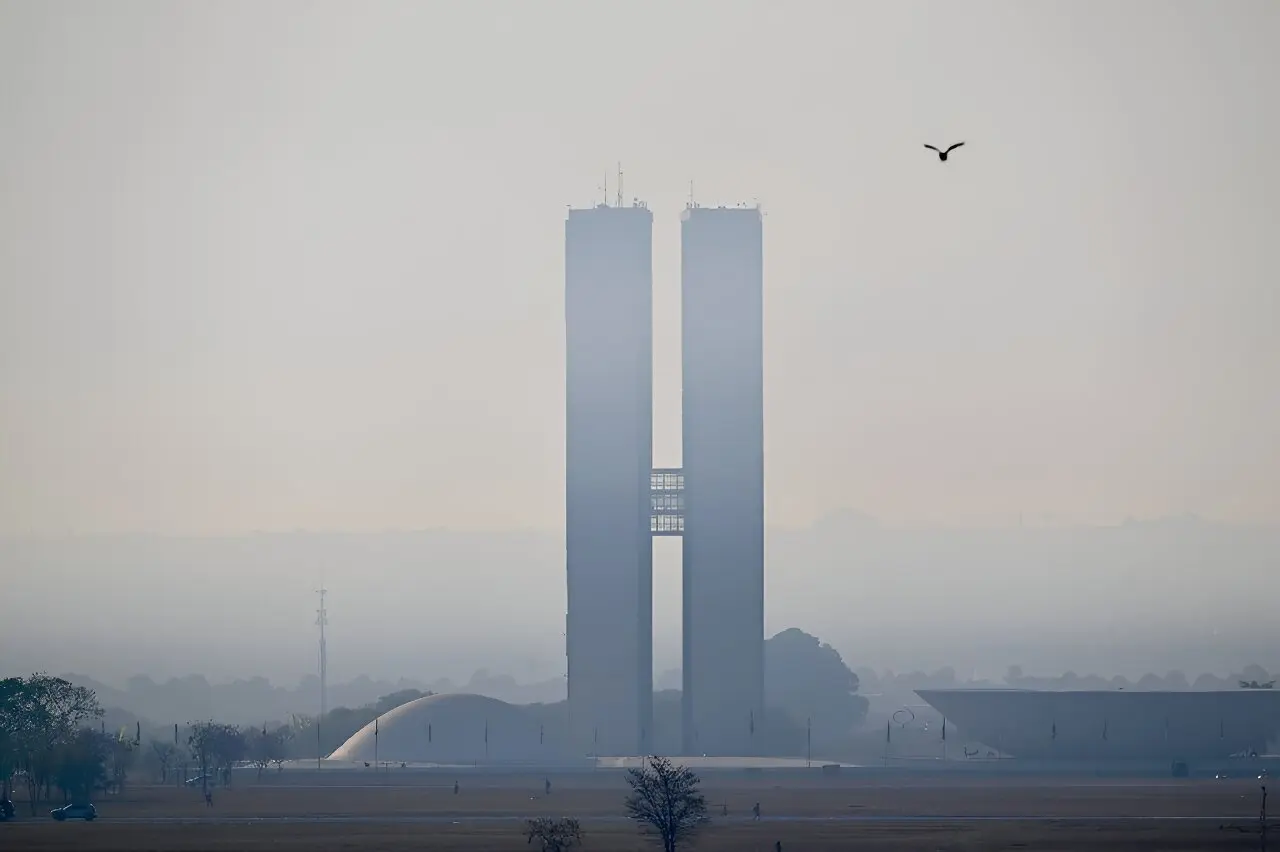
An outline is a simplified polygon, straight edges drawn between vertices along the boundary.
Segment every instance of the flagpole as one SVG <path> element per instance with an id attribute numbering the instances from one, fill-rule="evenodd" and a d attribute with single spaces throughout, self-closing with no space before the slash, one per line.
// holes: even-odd
<path id="1" fill-rule="evenodd" d="M 1170 748 L 1169 731 L 1169 720 L 1166 715 L 1164 722 L 1164 738 L 1168 758 L 1172 765 L 1173 757 L 1172 748 Z"/>
<path id="2" fill-rule="evenodd" d="M 812 721 L 810 716 L 807 721 L 807 756 L 806 760 L 807 764 L 807 768 L 811 768 L 812 746 Z"/>

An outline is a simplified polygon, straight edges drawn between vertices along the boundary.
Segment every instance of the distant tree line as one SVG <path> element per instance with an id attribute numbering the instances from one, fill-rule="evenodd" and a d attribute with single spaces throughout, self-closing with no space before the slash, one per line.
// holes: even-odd
<path id="1" fill-rule="evenodd" d="M 86 802 L 98 791 L 123 790 L 141 755 L 160 783 L 187 781 L 186 773 L 194 768 L 206 788 L 210 783 L 230 784 L 232 768 L 246 763 L 256 767 L 259 775 L 272 764 L 279 768 L 290 758 L 294 735 L 292 724 L 244 728 L 210 720 L 173 726 L 172 735 L 152 732 L 144 750 L 141 721 L 116 731 L 108 730 L 102 720 L 104 713 L 94 692 L 61 678 L 36 673 L 30 677 L 0 679 L 0 798 L 11 799 L 16 788 L 24 790 L 33 816 L 42 802 L 52 801 L 57 792 L 63 801 Z"/>
<path id="2" fill-rule="evenodd" d="M 861 724 L 867 713 L 867 700 L 858 694 L 858 676 L 845 664 L 837 649 L 802 631 L 791 628 L 765 641 L 766 711 L 763 718 L 755 720 L 756 747 L 762 754 L 803 755 L 810 746 L 822 750 L 841 742 Z M 408 702 L 434 693 L 416 688 L 403 688 L 360 706 L 337 706 L 318 720 L 311 714 L 291 714 L 286 718 L 240 729 L 247 740 L 243 759 L 252 762 L 261 772 L 288 759 L 315 759 L 333 752 L 373 719 Z M 192 724 L 179 737 L 179 730 L 156 729 L 148 722 L 149 747 L 144 754 L 145 763 L 158 780 L 166 783 L 173 774 L 200 765 L 187 741 Z M 677 753 L 681 747 L 680 693 L 671 691 L 655 693 L 653 743 L 661 753 Z M 567 703 L 529 704 L 521 708 L 548 730 L 561 730 L 567 725 Z M 131 686 L 155 685 L 144 678 L 133 678 Z M 198 686 L 191 677 L 170 682 Z"/>
<path id="3" fill-rule="evenodd" d="M 171 736 L 152 737 L 147 760 L 156 780 L 162 783 L 199 780 L 203 790 L 213 785 L 230 786 L 233 768 L 246 765 L 256 768 L 259 779 L 272 764 L 279 770 L 292 756 L 290 748 L 294 733 L 291 725 L 237 726 L 210 720 L 189 723 L 181 730 L 175 725 Z"/>
<path id="4" fill-rule="evenodd" d="M 112 707 L 144 720 L 144 734 L 148 718 L 160 725 L 211 716 L 225 722 L 245 726 L 261 726 L 263 720 L 288 720 L 292 713 L 309 712 L 319 704 L 319 684 L 316 675 L 305 675 L 295 687 L 280 686 L 263 677 L 242 678 L 221 684 L 195 674 L 156 681 L 146 675 L 134 675 L 119 685 L 104 684 L 87 675 L 64 674 L 65 679 L 95 691 L 111 725 Z M 328 707 L 358 708 L 377 701 L 383 696 L 414 689 L 425 695 L 432 692 L 467 692 L 480 694 L 515 703 L 556 700 L 564 694 L 564 678 L 558 677 L 552 682 L 525 684 L 505 675 L 493 675 L 481 669 L 466 682 L 454 682 L 444 677 L 427 682 L 410 679 L 374 679 L 361 675 L 349 681 L 328 684 Z"/>
<path id="5" fill-rule="evenodd" d="M 145 748 L 138 748 L 143 767 L 159 783 L 207 782 L 224 786 L 230 783 L 232 768 L 245 765 L 256 768 L 259 780 L 267 770 L 281 771 L 288 760 L 314 759 L 321 753 L 326 756 L 376 717 L 407 702 L 432 693 L 409 689 L 383 696 L 375 702 L 356 708 L 338 707 L 327 713 L 320 722 L 318 738 L 316 717 L 295 713 L 286 721 L 271 721 L 258 725 L 234 725 L 214 719 L 194 721 L 159 728 L 150 722 L 145 723 Z M 138 720 L 135 747 L 143 741 L 144 724 Z"/>
<path id="6" fill-rule="evenodd" d="M 1240 672 L 1221 677 L 1211 674 L 1201 674 L 1192 683 L 1182 671 L 1173 670 L 1162 676 L 1149 672 L 1134 682 L 1122 676 L 1106 678 L 1096 675 L 1079 675 L 1070 671 L 1056 677 L 1035 677 L 1026 675 L 1019 666 L 1010 666 L 1005 677 L 1006 684 L 1021 688 L 1055 690 L 1101 689 L 1123 689 L 1137 691 L 1188 691 L 1227 690 L 1241 687 L 1258 688 L 1274 680 L 1263 667 L 1251 663 Z"/>
<path id="7" fill-rule="evenodd" d="M 1257 684 L 1259 688 L 1276 679 L 1258 664 L 1249 664 L 1240 671 L 1221 676 L 1209 673 L 1202 674 L 1191 680 L 1181 671 L 1173 670 L 1163 675 L 1148 673 L 1135 680 L 1122 675 L 1106 676 L 1095 674 L 1080 675 L 1072 671 L 1050 676 L 1027 675 L 1020 665 L 1008 666 L 1003 679 L 992 680 L 959 678 L 952 667 L 944 667 L 930 673 L 922 671 L 896 672 L 888 670 L 879 673 L 866 668 L 857 670 L 862 685 L 872 692 L 904 695 L 921 688 L 945 688 L 959 686 L 989 687 L 1008 686 L 1028 689 L 1053 690 L 1094 690 L 1123 689 L 1137 691 L 1207 691 L 1236 689 L 1248 684 Z"/>
<path id="8" fill-rule="evenodd" d="M 914 689 L 959 686 L 1007 686 L 1052 690 L 1087 689 L 1192 690 L 1264 688 L 1276 680 L 1258 664 L 1223 677 L 1204 674 L 1191 681 L 1182 673 L 1148 674 L 1138 679 L 1067 673 L 1055 676 L 1033 676 L 1011 665 L 1003 678 L 982 679 L 959 677 L 950 666 L 933 671 L 877 672 L 864 667 L 853 671 L 834 647 L 794 627 L 781 632 L 765 641 L 765 714 L 754 722 L 755 749 L 761 754 L 823 758 L 853 757 L 878 750 L 883 744 L 885 719 L 907 705 L 918 707 L 922 735 L 941 720 L 920 708 Z M 313 715 L 295 714 L 263 724 L 236 727 L 242 739 L 237 760 L 257 767 L 259 775 L 274 766 L 278 771 L 286 760 L 326 757 L 373 719 L 407 702 L 434 693 L 418 688 L 401 688 L 363 704 L 336 707 L 318 721 Z M 157 729 L 144 720 L 149 740 L 138 756 L 161 783 L 202 764 L 189 739 L 196 727 L 190 722 L 182 733 L 173 726 Z M 680 696 L 678 689 L 655 692 L 651 741 L 656 752 L 675 755 L 682 747 Z M 549 733 L 567 727 L 567 704 L 560 702 L 523 705 L 521 709 Z M 153 689 L 167 693 L 181 684 L 196 691 L 212 689 L 201 677 L 172 680 L 162 689 L 147 678 L 131 678 L 131 694 Z M 135 758 L 132 750 L 126 752 L 116 736 L 108 764 L 111 783 L 123 783 L 125 771 Z M 107 710 L 108 730 L 114 718 L 134 726 L 136 717 L 115 710 Z M 236 682 L 243 689 L 274 690 L 264 679 Z M 42 790 L 50 790 L 47 772 Z M 243 707 L 233 714 L 243 720 Z"/>

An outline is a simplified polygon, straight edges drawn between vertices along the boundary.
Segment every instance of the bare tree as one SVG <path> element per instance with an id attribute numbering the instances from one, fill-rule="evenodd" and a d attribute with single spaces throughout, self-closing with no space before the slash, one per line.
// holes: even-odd
<path id="1" fill-rule="evenodd" d="M 281 725 L 276 730 L 276 735 L 278 738 L 278 751 L 271 757 L 271 763 L 275 765 L 279 773 L 283 770 L 283 763 L 290 758 L 292 744 L 295 734 L 293 727 L 289 725 Z"/>
<path id="2" fill-rule="evenodd" d="M 193 760 L 199 768 L 203 794 L 208 795 L 209 766 L 212 758 L 214 734 L 213 729 L 214 722 L 198 723 L 188 726 L 191 731 L 188 738 L 188 746 Z"/>
<path id="3" fill-rule="evenodd" d="M 676 852 L 678 844 L 692 839 L 699 828 L 708 821 L 705 797 L 699 791 L 700 779 L 693 771 L 664 757 L 655 756 L 647 759 L 647 766 L 628 770 L 626 779 L 632 791 L 625 803 L 629 818 L 660 839 L 665 852 Z"/>
<path id="4" fill-rule="evenodd" d="M 179 749 L 175 744 L 162 740 L 152 739 L 151 746 L 156 765 L 159 770 L 161 783 L 167 783 L 170 770 L 177 770 L 175 762 L 179 755 Z"/>
<path id="5" fill-rule="evenodd" d="M 188 743 L 191 754 L 200 767 L 202 780 L 203 792 L 207 794 L 210 769 L 217 772 L 223 786 L 229 786 L 231 767 L 243 758 L 246 746 L 244 735 L 238 727 L 209 721 L 192 724 Z"/>
<path id="6" fill-rule="evenodd" d="M 286 728 L 280 728 L 274 731 L 269 731 L 265 724 L 260 731 L 256 730 L 247 736 L 247 747 L 249 758 L 258 771 L 257 776 L 260 781 L 263 771 L 272 763 L 281 764 L 285 758 L 285 740 Z"/>
<path id="7" fill-rule="evenodd" d="M 140 743 L 135 739 L 128 738 L 122 733 L 108 740 L 110 757 L 110 784 L 116 793 L 123 792 L 127 780 L 128 774 L 135 764 Z"/>
<path id="8" fill-rule="evenodd" d="M 532 844 L 535 840 L 540 841 L 542 852 L 565 852 L 582 843 L 582 833 L 577 819 L 567 818 L 558 819 L 543 817 L 526 821 L 527 843 Z"/>

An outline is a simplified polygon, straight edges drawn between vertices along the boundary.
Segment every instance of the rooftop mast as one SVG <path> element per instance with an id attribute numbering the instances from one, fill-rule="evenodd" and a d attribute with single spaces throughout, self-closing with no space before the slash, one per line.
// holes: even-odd
<path id="1" fill-rule="evenodd" d="M 320 731 L 323 718 L 327 710 L 327 651 L 325 630 L 327 623 L 327 610 L 325 605 L 326 589 L 322 587 L 316 592 L 319 596 L 319 608 L 317 612 L 316 624 L 319 628 L 319 667 L 320 689 L 320 711 L 316 721 L 317 737 L 317 763 L 318 769 L 323 756 Z"/>

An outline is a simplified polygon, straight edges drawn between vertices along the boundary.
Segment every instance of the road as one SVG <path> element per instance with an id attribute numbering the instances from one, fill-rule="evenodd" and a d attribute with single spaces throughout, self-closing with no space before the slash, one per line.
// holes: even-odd
<path id="1" fill-rule="evenodd" d="M 896 824 L 979 823 L 1001 822 L 1020 823 L 1120 825 L 1124 824 L 1185 823 L 1219 824 L 1240 822 L 1240 815 L 1228 816 L 1127 816 L 1105 815 L 1093 816 L 1007 815 L 852 815 L 823 816 L 797 815 L 763 815 L 758 821 L 750 816 L 713 817 L 713 824 L 726 824 L 759 822 L 770 823 Z M 290 824 L 329 825 L 478 825 L 508 822 L 517 823 L 527 819 L 527 815 L 507 814 L 492 814 L 469 816 L 441 815 L 407 815 L 367 816 L 350 814 L 327 816 L 238 816 L 178 817 L 154 816 L 124 817 L 99 817 L 94 824 L 117 825 L 286 825 Z M 624 817 L 595 816 L 583 819 L 588 823 L 625 825 L 631 821 Z M 53 819 L 33 818 L 19 821 L 26 825 L 62 825 Z"/>

